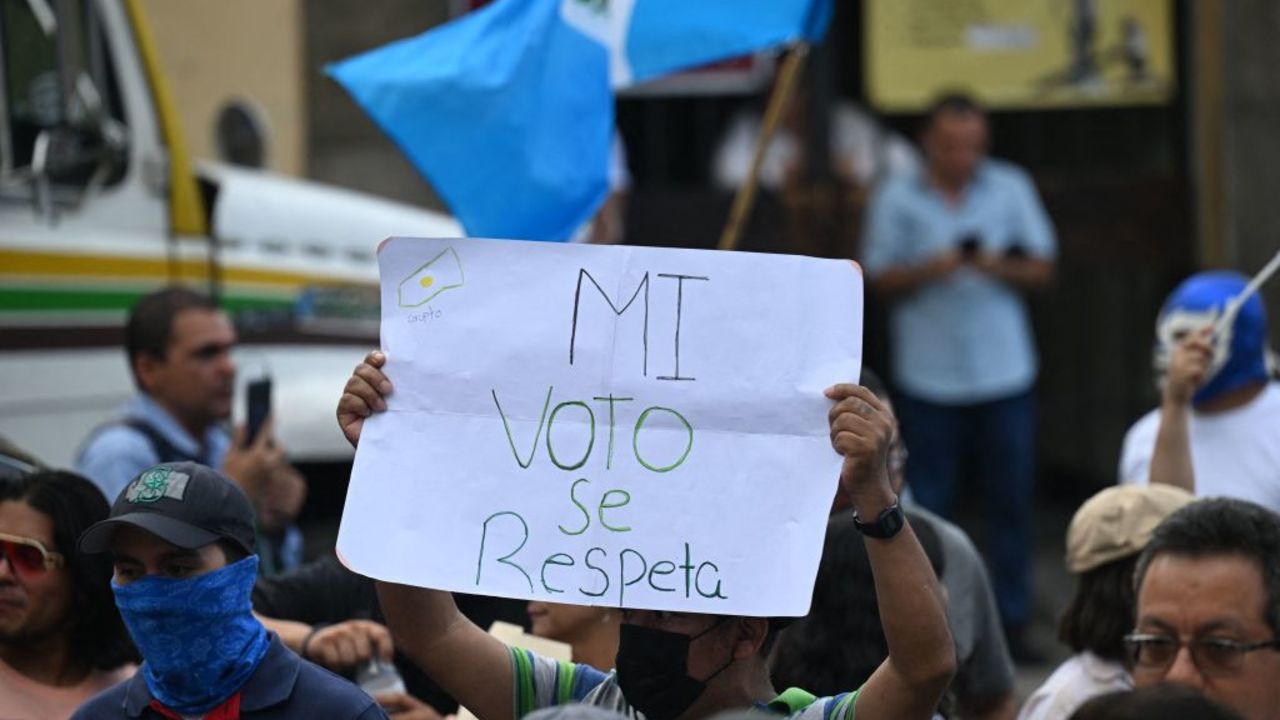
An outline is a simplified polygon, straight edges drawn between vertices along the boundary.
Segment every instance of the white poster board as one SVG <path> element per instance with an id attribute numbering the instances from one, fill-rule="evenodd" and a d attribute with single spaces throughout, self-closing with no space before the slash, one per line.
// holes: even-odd
<path id="1" fill-rule="evenodd" d="M 481 240 L 393 238 L 381 246 L 382 344 L 394 390 L 386 411 L 365 421 L 338 539 L 339 554 L 352 569 L 377 579 L 454 591 L 582 604 L 764 616 L 806 614 L 841 461 L 830 445 L 825 387 L 858 378 L 861 357 L 862 277 L 851 262 L 748 253 Z"/>

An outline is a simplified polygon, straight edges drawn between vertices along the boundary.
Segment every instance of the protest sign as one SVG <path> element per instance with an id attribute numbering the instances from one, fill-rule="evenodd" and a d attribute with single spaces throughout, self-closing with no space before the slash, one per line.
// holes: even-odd
<path id="1" fill-rule="evenodd" d="M 386 410 L 364 424 L 338 540 L 338 552 L 350 567 L 373 578 L 445 590 L 583 604 L 765 616 L 806 613 L 841 461 L 830 445 L 825 386 L 858 378 L 861 352 L 862 277 L 848 261 L 734 252 L 547 244 L 515 241 L 394 238 L 380 248 L 383 347 L 388 357 L 385 371 L 395 386 Z"/>

